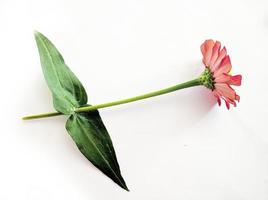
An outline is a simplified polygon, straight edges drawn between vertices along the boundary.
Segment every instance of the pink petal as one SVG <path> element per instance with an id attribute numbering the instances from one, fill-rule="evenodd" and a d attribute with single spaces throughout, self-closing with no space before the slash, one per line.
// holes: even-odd
<path id="1" fill-rule="evenodd" d="M 235 96 L 236 94 L 234 90 L 227 84 L 223 83 L 216 83 L 215 85 L 215 89 L 223 96 L 230 99 L 235 100 Z"/>
<path id="2" fill-rule="evenodd" d="M 213 68 L 212 65 L 213 67 L 214 63 L 218 57 L 218 56 L 220 52 L 221 44 L 219 41 L 215 41 L 217 42 L 215 43 L 212 51 L 212 55 L 210 61 L 210 67 Z"/>
<path id="3" fill-rule="evenodd" d="M 203 63 L 206 64 L 204 65 L 208 67 L 209 66 L 210 58 L 211 60 L 212 50 L 214 45 L 214 41 L 210 39 L 211 40 L 206 40 L 201 46 L 201 51 L 203 55 Z"/>
<path id="4" fill-rule="evenodd" d="M 235 97 L 235 101 L 236 99 L 239 103 L 240 101 L 240 96 L 236 94 Z"/>
<path id="5" fill-rule="evenodd" d="M 201 46 L 200 48 L 203 56 L 204 58 L 206 53 L 205 45 L 205 41 Z"/>
<path id="6" fill-rule="evenodd" d="M 227 98 L 226 101 L 227 101 L 235 107 L 236 107 L 236 102 L 234 100 Z"/>
<path id="7" fill-rule="evenodd" d="M 218 91 L 214 90 L 213 93 L 217 100 L 219 106 L 221 106 L 221 102 L 220 95 L 216 92 Z"/>
<path id="8" fill-rule="evenodd" d="M 230 107 L 230 103 L 231 104 L 235 107 L 236 107 L 236 102 L 233 100 L 223 96 L 222 98 L 223 98 L 226 104 L 227 109 L 231 108 Z"/>
<path id="9" fill-rule="evenodd" d="M 219 76 L 215 77 L 215 82 L 218 83 L 227 83 L 231 80 L 231 76 L 227 74 L 220 74 Z"/>
<path id="10" fill-rule="evenodd" d="M 227 109 L 229 110 L 230 108 L 230 103 L 224 99 L 226 104 Z"/>
<path id="11" fill-rule="evenodd" d="M 231 78 L 228 82 L 228 84 L 233 85 L 240 86 L 241 85 L 241 81 L 242 77 L 241 75 L 234 75 L 236 76 L 231 76 Z"/>
<path id="12" fill-rule="evenodd" d="M 226 56 L 227 52 L 226 48 L 224 46 L 223 48 L 220 52 L 218 56 L 218 57 L 214 63 L 213 67 L 211 69 L 212 73 L 213 72 L 218 68 L 221 63 L 223 58 Z"/>
<path id="13" fill-rule="evenodd" d="M 230 71 L 232 67 L 231 64 L 230 57 L 227 55 L 228 56 L 224 57 L 219 67 L 215 70 L 214 75 L 215 77 L 219 76 L 219 75 L 224 73 L 228 74 Z"/>
<path id="14" fill-rule="evenodd" d="M 200 48 L 202 53 L 203 57 L 202 61 L 205 66 L 206 66 L 205 59 L 206 52 L 205 47 L 205 43 L 203 43 Z"/>
<path id="15" fill-rule="evenodd" d="M 227 108 L 229 111 L 230 105 L 230 104 L 226 99 L 226 98 L 223 93 L 222 91 L 218 90 L 213 90 L 217 92 L 221 99 L 222 98 L 224 100 Z"/>

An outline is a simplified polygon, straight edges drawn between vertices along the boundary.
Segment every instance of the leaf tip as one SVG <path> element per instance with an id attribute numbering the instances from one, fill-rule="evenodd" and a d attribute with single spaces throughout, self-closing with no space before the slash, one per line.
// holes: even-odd
<path id="1" fill-rule="evenodd" d="M 34 31 L 34 35 L 36 40 L 39 40 L 37 39 L 42 40 L 45 38 L 46 38 L 43 34 L 35 30 Z"/>
<path id="2" fill-rule="evenodd" d="M 36 30 L 34 30 L 34 36 L 36 37 L 41 33 Z"/>
<path id="3" fill-rule="evenodd" d="M 120 186 L 120 187 L 128 192 L 130 191 L 127 186 L 122 176 L 121 175 L 120 173 L 120 180 L 118 181 L 113 180 Z"/>
<path id="4" fill-rule="evenodd" d="M 128 192 L 130 192 L 130 191 L 126 185 L 122 188 L 124 189 Z"/>

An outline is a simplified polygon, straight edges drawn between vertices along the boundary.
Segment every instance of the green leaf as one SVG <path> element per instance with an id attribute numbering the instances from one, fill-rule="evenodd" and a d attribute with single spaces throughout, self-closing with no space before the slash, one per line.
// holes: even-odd
<path id="1" fill-rule="evenodd" d="M 86 158 L 105 174 L 124 189 L 128 190 L 123 178 L 121 175 L 119 166 L 111 139 L 102 121 L 98 111 L 93 111 L 86 113 L 74 113 L 74 108 L 77 108 L 87 104 L 87 95 L 84 88 L 78 79 L 65 63 L 63 58 L 56 48 L 45 36 L 40 33 L 36 32 L 35 37 L 39 51 L 42 68 L 47 83 L 53 95 L 53 103 L 56 110 L 64 114 L 72 114 L 66 122 L 66 128 L 80 150 Z"/>
<path id="2" fill-rule="evenodd" d="M 88 160 L 120 186 L 127 191 L 128 189 L 121 174 L 111 139 L 102 121 L 98 111 L 92 111 L 85 113 L 76 113 L 70 116 L 66 124 L 66 128 L 80 150 Z"/>
<path id="3" fill-rule="evenodd" d="M 57 111 L 65 114 L 69 114 L 73 113 L 74 108 L 76 108 L 86 104 L 87 102 L 87 96 L 86 92 L 84 88 L 78 79 L 65 63 L 63 58 L 52 42 L 48 40 L 45 36 L 38 32 L 36 32 L 35 37 L 39 52 L 43 73 L 45 77 L 47 83 L 53 95 L 53 101 L 54 107 Z"/>

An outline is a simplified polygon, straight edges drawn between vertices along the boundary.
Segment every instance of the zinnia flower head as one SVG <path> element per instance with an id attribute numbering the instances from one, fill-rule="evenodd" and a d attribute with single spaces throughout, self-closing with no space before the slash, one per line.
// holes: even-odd
<path id="1" fill-rule="evenodd" d="M 206 68 L 201 77 L 201 81 L 203 85 L 212 90 L 213 94 L 217 99 L 219 105 L 221 105 L 221 99 L 224 100 L 228 109 L 230 108 L 230 104 L 236 107 L 236 101 L 239 102 L 240 98 L 235 91 L 230 85 L 240 86 L 242 77 L 241 75 L 237 75 L 233 76 L 230 73 L 232 67 L 229 55 L 227 55 L 226 47 L 221 48 L 221 43 L 218 41 L 214 42 L 214 41 L 210 39 L 205 41 L 201 46 L 201 51 L 203 55 L 203 62 Z"/>

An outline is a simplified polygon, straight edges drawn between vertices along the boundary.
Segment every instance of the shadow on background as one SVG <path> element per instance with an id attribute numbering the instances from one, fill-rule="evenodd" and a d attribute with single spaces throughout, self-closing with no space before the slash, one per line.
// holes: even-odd
<path id="1" fill-rule="evenodd" d="M 211 90 L 203 86 L 196 86 L 198 87 L 188 88 L 184 90 L 177 91 L 175 99 L 176 99 L 176 109 L 178 113 L 178 117 L 176 121 L 178 125 L 180 131 L 189 128 L 206 116 L 214 106 L 217 102 L 216 98 L 213 95 Z M 185 77 L 195 77 L 199 75 L 203 72 L 205 68 L 201 60 L 189 63 L 189 64 L 186 68 Z"/>

